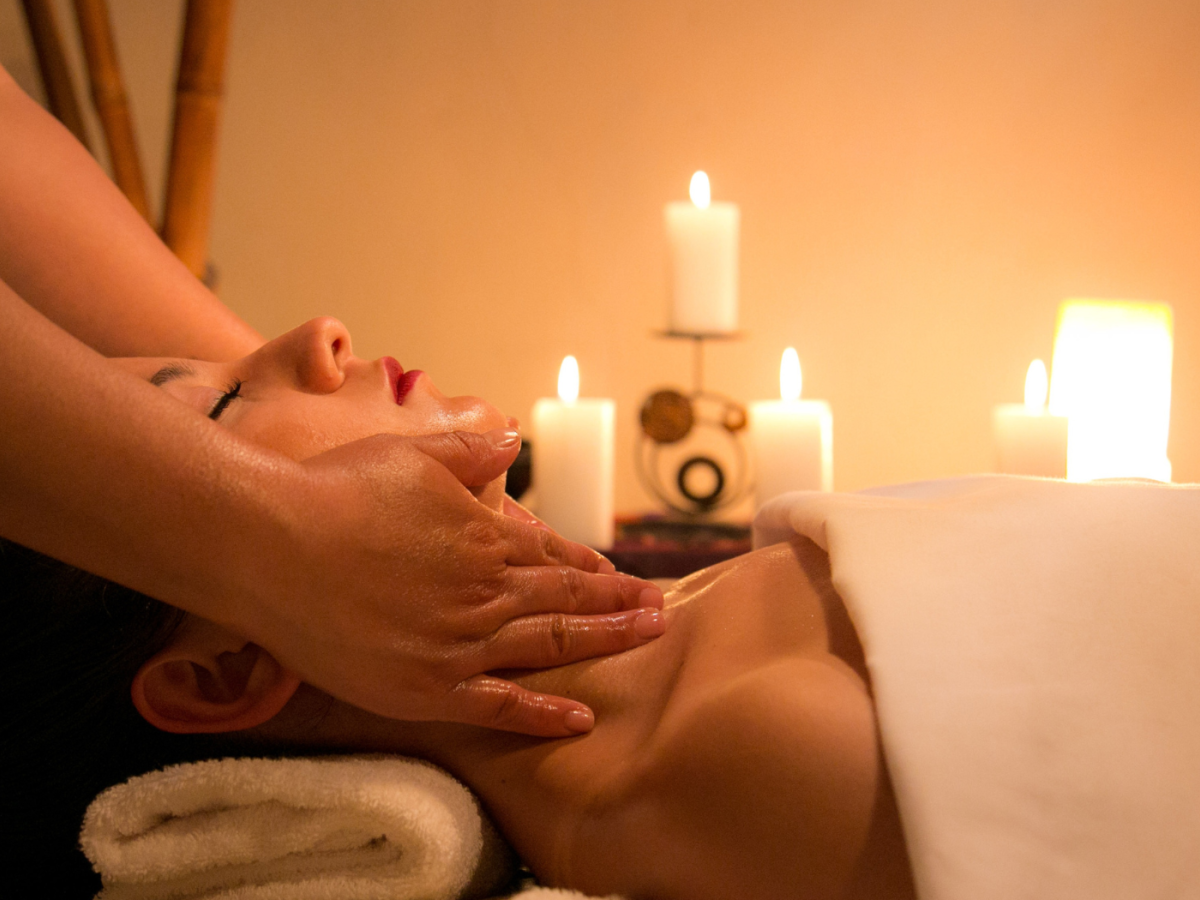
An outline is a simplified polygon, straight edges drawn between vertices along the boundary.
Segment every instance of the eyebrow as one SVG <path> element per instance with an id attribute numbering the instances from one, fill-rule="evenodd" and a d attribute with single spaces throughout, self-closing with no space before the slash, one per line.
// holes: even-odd
<path id="1" fill-rule="evenodd" d="M 160 387 L 173 380 L 182 377 L 193 376 L 196 374 L 195 370 L 186 364 L 176 362 L 167 364 L 157 371 L 149 380 L 150 384 Z"/>

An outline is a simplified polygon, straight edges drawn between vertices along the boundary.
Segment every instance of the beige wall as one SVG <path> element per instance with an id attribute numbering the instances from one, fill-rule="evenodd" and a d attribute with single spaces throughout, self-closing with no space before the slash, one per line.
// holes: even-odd
<path id="1" fill-rule="evenodd" d="M 587 394 L 616 397 L 619 405 L 618 509 L 646 507 L 630 462 L 637 406 L 649 387 L 689 381 L 689 349 L 650 337 L 667 319 L 662 204 L 683 197 L 692 170 L 706 168 L 717 196 L 742 205 L 742 340 L 709 351 L 710 383 L 743 400 L 776 396 L 779 353 L 789 342 L 800 350 L 808 395 L 830 400 L 834 413 L 838 488 L 981 471 L 993 465 L 989 414 L 994 403 L 1019 401 L 1027 362 L 1050 354 L 1056 307 L 1067 296 L 1152 298 L 1175 305 L 1176 345 L 1171 452 L 1177 480 L 1200 480 L 1200 23 L 1197 3 L 1160 0 L 965 3 L 960 0 L 759 0 L 755 2 L 537 2 L 240 0 L 233 34 L 213 246 L 225 301 L 269 335 L 318 313 L 335 313 L 349 325 L 360 355 L 395 354 L 405 366 L 426 368 L 447 391 L 482 393 L 523 419 L 537 396 L 552 393 L 560 357 L 577 354 Z M 161 173 L 179 5 L 153 0 L 110 0 L 151 173 Z M 1 60 L 28 85 L 32 77 L 14 1 L 0 10 Z"/>

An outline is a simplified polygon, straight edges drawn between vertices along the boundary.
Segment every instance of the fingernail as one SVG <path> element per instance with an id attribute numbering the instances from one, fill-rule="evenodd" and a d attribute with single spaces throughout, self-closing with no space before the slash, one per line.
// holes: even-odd
<path id="1" fill-rule="evenodd" d="M 642 607 L 656 608 L 657 609 L 663 607 L 664 599 L 662 591 L 656 587 L 646 587 L 640 592 L 638 600 L 638 605 Z"/>
<path id="2" fill-rule="evenodd" d="M 519 430 L 520 424 L 519 419 L 509 416 L 511 417 L 507 417 L 507 423 L 508 427 L 515 430 Z"/>
<path id="3" fill-rule="evenodd" d="M 564 721 L 567 729 L 575 733 L 586 733 L 592 730 L 594 723 L 594 715 L 590 709 L 572 709 L 565 714 Z"/>
<path id="4" fill-rule="evenodd" d="M 499 450 L 507 450 L 520 444 L 521 438 L 519 431 L 510 428 L 508 429 L 491 431 L 488 435 L 491 439 L 494 447 Z"/>
<path id="5" fill-rule="evenodd" d="M 634 630 L 636 635 L 643 640 L 647 640 L 661 636 L 666 631 L 666 624 L 665 617 L 658 610 L 650 609 L 638 616 L 634 623 Z"/>

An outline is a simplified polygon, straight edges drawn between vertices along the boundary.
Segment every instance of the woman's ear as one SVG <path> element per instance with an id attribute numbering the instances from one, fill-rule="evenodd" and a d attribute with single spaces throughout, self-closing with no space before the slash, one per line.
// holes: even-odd
<path id="1" fill-rule="evenodd" d="M 142 717 L 161 730 L 176 733 L 215 733 L 250 729 L 271 719 L 283 708 L 299 687 L 300 679 L 283 668 L 268 651 L 207 620 L 189 616 L 172 637 L 169 645 L 142 665 L 132 684 L 132 700 Z"/>

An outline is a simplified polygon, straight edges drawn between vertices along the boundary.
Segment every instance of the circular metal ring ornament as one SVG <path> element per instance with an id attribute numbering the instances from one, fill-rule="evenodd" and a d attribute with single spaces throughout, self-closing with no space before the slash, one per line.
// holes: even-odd
<path id="1" fill-rule="evenodd" d="M 716 392 L 696 391 L 689 395 L 673 389 L 662 389 L 651 394 L 643 404 L 640 415 L 641 431 L 636 459 L 638 474 L 646 489 L 672 509 L 690 516 L 702 516 L 732 505 L 742 499 L 749 490 L 748 456 L 744 443 L 747 415 L 744 407 L 736 401 Z M 664 479 L 662 461 L 664 451 L 685 452 L 683 442 L 702 433 L 731 448 L 731 458 L 718 460 L 707 452 L 693 453 L 679 464 L 670 480 Z M 707 491 L 698 491 L 689 484 L 692 473 L 700 469 L 708 470 L 713 476 L 713 488 Z"/>
<path id="2" fill-rule="evenodd" d="M 678 470 L 677 477 L 677 486 L 681 494 L 698 507 L 704 509 L 711 509 L 715 504 L 724 488 L 725 482 L 724 472 L 718 463 L 709 457 L 705 456 L 694 456 L 685 461 Z M 705 493 L 698 493 L 693 490 L 689 482 L 689 477 L 695 469 L 707 469 L 713 476 L 713 487 Z"/>

